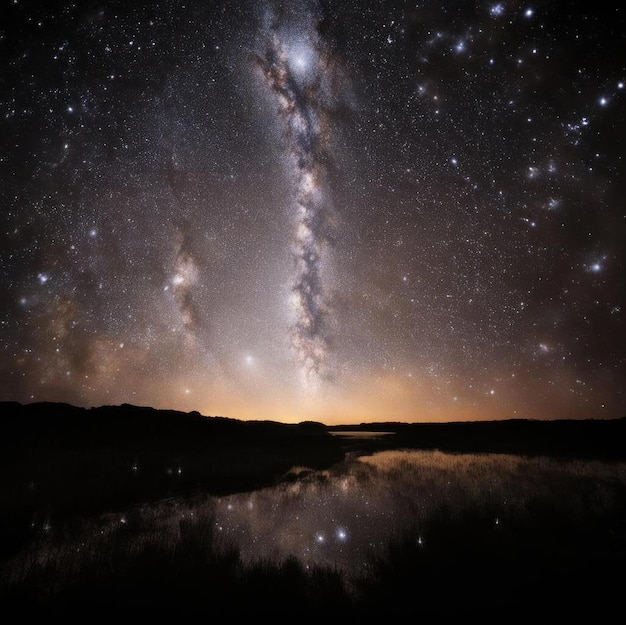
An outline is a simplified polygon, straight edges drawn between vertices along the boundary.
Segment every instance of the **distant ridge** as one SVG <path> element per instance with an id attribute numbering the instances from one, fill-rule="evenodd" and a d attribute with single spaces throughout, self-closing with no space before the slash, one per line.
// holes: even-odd
<path id="1" fill-rule="evenodd" d="M 338 444 L 336 434 L 349 431 L 390 432 L 385 438 L 342 442 L 343 449 L 366 452 L 392 448 L 439 449 L 443 451 L 523 454 L 594 458 L 605 460 L 626 460 L 626 417 L 615 419 L 569 419 L 547 420 L 514 418 L 501 420 L 418 423 L 391 421 L 329 426 L 319 422 L 309 421 L 291 424 L 268 420 L 239 420 L 231 417 L 205 416 L 196 411 L 186 412 L 125 404 L 86 408 L 60 402 L 36 402 L 24 404 L 10 401 L 0 403 L 0 448 L 11 454 L 19 453 L 20 447 L 44 444 L 64 447 L 130 449 L 138 446 L 185 453 L 190 451 L 200 453 L 219 444 L 228 446 L 280 444 L 280 441 L 310 439 L 315 436 L 316 444 Z"/>
<path id="2" fill-rule="evenodd" d="M 351 425 L 328 426 L 330 433 L 348 431 L 393 432 L 393 436 L 386 436 L 385 440 L 390 446 L 427 449 L 440 449 L 444 451 L 525 454 L 592 458 L 604 460 L 626 460 L 626 417 L 614 419 L 560 419 L 556 420 L 518 419 L 424 423 L 380 422 Z"/>

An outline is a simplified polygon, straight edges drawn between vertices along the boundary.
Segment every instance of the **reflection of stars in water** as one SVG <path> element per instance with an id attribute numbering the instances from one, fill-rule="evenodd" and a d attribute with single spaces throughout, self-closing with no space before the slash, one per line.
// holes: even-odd
<path id="1" fill-rule="evenodd" d="M 397 531 L 408 532 L 418 546 L 423 547 L 427 542 L 423 532 L 429 518 L 444 506 L 465 506 L 469 492 L 501 511 L 492 517 L 491 528 L 500 528 L 506 515 L 514 514 L 517 508 L 523 511 L 530 497 L 536 497 L 535 482 L 546 470 L 546 464 L 514 457 L 498 458 L 463 455 L 453 457 L 437 452 L 398 452 L 381 453 L 348 461 L 336 475 L 324 472 L 307 474 L 296 482 L 239 496 L 235 495 L 219 502 L 215 511 L 215 523 L 238 547 L 244 561 L 257 558 L 298 556 L 305 566 L 326 565 L 349 571 L 360 570 L 372 555 L 384 552 L 390 536 Z M 489 476 L 495 472 L 500 476 L 497 489 Z M 535 476 L 527 482 L 519 479 L 520 472 Z M 485 481 L 476 478 L 484 474 Z"/>
<path id="2" fill-rule="evenodd" d="M 553 460 L 502 455 L 445 454 L 440 452 L 398 451 L 378 454 L 344 463 L 332 473 L 309 474 L 296 484 L 292 483 L 248 493 L 221 498 L 199 496 L 192 499 L 169 499 L 87 521 L 86 529 L 70 538 L 65 547 L 73 557 L 80 547 L 87 554 L 99 553 L 120 532 L 145 528 L 148 544 L 158 530 L 159 539 L 175 548 L 179 544 L 182 521 L 213 524 L 216 549 L 236 547 L 243 563 L 277 561 L 294 556 L 308 569 L 321 565 L 351 574 L 361 574 L 372 556 L 381 557 L 392 538 L 401 536 L 424 550 L 429 546 L 430 520 L 439 518 L 443 510 L 462 516 L 466 512 L 486 511 L 481 518 L 485 532 L 499 532 L 518 516 L 521 520 L 538 507 L 549 512 L 551 504 L 570 511 L 584 519 L 589 505 L 586 490 L 570 489 L 573 479 L 597 482 L 598 506 L 608 514 L 622 501 L 620 494 L 626 479 L 623 467 L 603 465 L 600 477 L 597 462 Z M 40 519 L 30 527 L 44 535 L 52 530 L 48 519 Z M 354 480 L 350 495 L 345 495 L 340 483 L 348 476 Z M 554 501 L 555 488 L 564 496 Z M 58 557 L 57 562 L 65 564 L 68 560 Z"/>
<path id="3" fill-rule="evenodd" d="M 323 474 L 313 474 L 295 484 L 257 492 L 245 497 L 232 496 L 217 508 L 216 523 L 224 534 L 236 542 L 244 558 L 262 557 L 262 552 L 283 556 L 297 554 L 306 565 L 324 564 L 346 568 L 362 565 L 368 551 L 382 549 L 385 543 L 384 537 L 395 515 L 393 496 L 388 488 L 366 493 L 353 474 L 349 472 L 332 478 L 329 482 Z"/>

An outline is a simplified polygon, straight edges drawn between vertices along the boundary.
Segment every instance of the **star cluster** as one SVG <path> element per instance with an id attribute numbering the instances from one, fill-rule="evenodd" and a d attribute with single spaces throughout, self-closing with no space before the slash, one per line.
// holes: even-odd
<path id="1" fill-rule="evenodd" d="M 248 419 L 334 422 L 611 417 L 625 415 L 625 184 L 624 167 L 626 52 L 624 9 L 585 3 L 496 1 L 467 3 L 330 1 L 192 2 L 29 2 L 10 0 L 0 24 L 0 166 L 1 396 L 24 402 L 50 400 L 86 405 L 133 403 Z"/>

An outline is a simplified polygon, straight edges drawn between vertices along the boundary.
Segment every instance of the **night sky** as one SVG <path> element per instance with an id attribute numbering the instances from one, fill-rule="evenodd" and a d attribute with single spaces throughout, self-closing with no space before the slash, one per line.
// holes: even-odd
<path id="1" fill-rule="evenodd" d="M 0 19 L 0 349 L 0 400 L 62 401 L 84 406 L 134 404 L 239 418 L 298 422 L 435 421 L 522 418 L 608 418 L 626 415 L 626 255 L 626 11 L 591 2 L 270 1 L 56 2 L 3 1 Z"/>

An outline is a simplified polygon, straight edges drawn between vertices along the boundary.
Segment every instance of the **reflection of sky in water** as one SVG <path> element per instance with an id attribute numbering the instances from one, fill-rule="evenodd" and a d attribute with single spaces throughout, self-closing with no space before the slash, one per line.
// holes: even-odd
<path id="1" fill-rule="evenodd" d="M 188 499 L 171 499 L 132 508 L 123 513 L 113 513 L 87 521 L 71 536 L 61 528 L 62 541 L 54 539 L 55 527 L 41 525 L 42 538 L 33 553 L 24 553 L 13 562 L 14 570 L 24 570 L 38 561 L 57 562 L 59 576 L 77 574 L 84 563 L 105 562 L 113 544 L 128 543 L 135 554 L 154 542 L 174 550 L 181 536 L 181 523 L 189 522 L 200 531 L 208 522 L 221 544 L 237 546 L 244 563 L 260 559 L 281 559 L 294 555 L 307 565 L 327 565 L 358 575 L 372 552 L 383 552 L 391 537 L 410 531 L 419 543 L 426 544 L 429 532 L 424 527 L 434 513 L 461 514 L 469 509 L 488 511 L 487 522 L 496 527 L 519 515 L 532 514 L 538 502 L 544 511 L 552 507 L 572 518 L 584 519 L 587 514 L 611 515 L 622 503 L 626 482 L 626 463 L 572 462 L 504 455 L 447 454 L 436 451 L 389 451 L 362 458 L 349 458 L 330 470 L 318 472 L 294 467 L 288 481 L 276 487 L 219 498 L 205 496 Z"/>
<path id="2" fill-rule="evenodd" d="M 605 465 L 598 463 L 564 462 L 499 455 L 488 456 L 415 451 L 391 451 L 348 461 L 328 472 L 300 472 L 298 480 L 272 488 L 216 500 L 215 521 L 220 535 L 239 546 L 243 559 L 296 556 L 306 563 L 329 565 L 356 572 L 364 565 L 370 552 L 383 549 L 392 535 L 405 531 L 414 532 L 416 541 L 424 540 L 419 528 L 444 505 L 459 513 L 469 506 L 492 510 L 494 527 L 505 517 L 523 513 L 528 503 L 540 499 L 576 511 L 589 504 L 588 489 L 592 488 L 598 505 L 610 506 L 611 479 L 626 484 L 626 465 Z"/>

